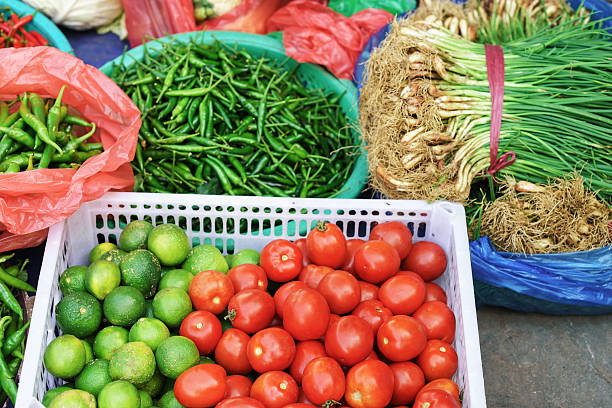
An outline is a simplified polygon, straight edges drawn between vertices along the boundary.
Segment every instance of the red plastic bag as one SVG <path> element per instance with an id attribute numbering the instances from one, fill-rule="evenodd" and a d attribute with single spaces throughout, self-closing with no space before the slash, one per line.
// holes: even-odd
<path id="1" fill-rule="evenodd" d="M 238 6 L 219 17 L 206 21 L 197 28 L 207 30 L 241 31 L 258 34 L 266 34 L 267 19 L 283 4 L 287 1 L 275 0 L 243 0 Z"/>
<path id="2" fill-rule="evenodd" d="M 48 232 L 48 228 L 23 235 L 14 235 L 5 231 L 0 233 L 0 253 L 12 251 L 19 249 L 34 247 L 39 245 L 46 239 Z"/>
<path id="3" fill-rule="evenodd" d="M 373 9 L 365 9 L 348 18 L 334 11 L 325 6 L 326 1 L 306 0 L 295 0 L 274 13 L 268 20 L 268 32 L 277 31 L 283 31 L 283 41 L 286 53 L 297 61 L 315 63 L 325 66 L 339 78 L 346 79 L 351 79 L 356 59 L 373 33 L 391 21 L 393 15 L 385 10 Z"/>
<path id="4" fill-rule="evenodd" d="M 140 124 L 140 112 L 127 95 L 109 78 L 97 69 L 84 63 L 75 57 L 51 47 L 0 49 L 0 100 L 11 100 L 25 92 L 35 92 L 44 97 L 56 97 L 63 85 L 67 85 L 63 97 L 63 103 L 77 110 L 85 119 L 95 122 L 100 131 L 93 137 L 100 140 L 104 147 L 103 153 L 90 158 L 78 169 L 42 169 L 10 174 L 0 174 L 0 222 L 10 233 L 20 235 L 42 230 L 70 216 L 83 202 L 97 199 L 110 190 L 132 191 L 134 178 L 130 162 L 134 157 Z"/>

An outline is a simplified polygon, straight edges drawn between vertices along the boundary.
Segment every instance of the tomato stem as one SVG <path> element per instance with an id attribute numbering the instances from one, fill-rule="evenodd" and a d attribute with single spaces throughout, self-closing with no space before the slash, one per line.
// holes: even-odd
<path id="1" fill-rule="evenodd" d="M 341 403 L 335 400 L 331 399 L 326 401 L 322 404 L 322 408 L 331 408 L 336 405 L 342 405 Z"/>
<path id="2" fill-rule="evenodd" d="M 227 315 L 223 318 L 226 320 L 230 320 L 231 323 L 234 319 L 235 319 L 237 314 L 236 313 L 235 309 L 230 309 L 229 311 L 228 309 Z"/>
<path id="3" fill-rule="evenodd" d="M 318 221 L 316 225 L 316 227 L 319 231 L 324 232 L 326 231 L 326 223 L 322 221 Z"/>

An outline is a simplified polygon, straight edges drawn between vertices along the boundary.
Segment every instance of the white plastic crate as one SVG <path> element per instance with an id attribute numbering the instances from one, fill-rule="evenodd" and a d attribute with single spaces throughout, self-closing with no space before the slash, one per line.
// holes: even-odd
<path id="1" fill-rule="evenodd" d="M 60 334 L 55 324 L 55 306 L 61 298 L 58 281 L 61 272 L 69 266 L 86 265 L 89 251 L 97 244 L 104 241 L 117 241 L 123 226 L 132 220 L 149 217 L 154 225 L 171 222 L 180 224 L 186 231 L 193 244 L 208 243 L 215 245 L 225 253 L 251 248 L 260 251 L 271 239 L 282 238 L 293 240 L 303 237 L 320 219 L 337 223 L 347 237 L 367 239 L 370 229 L 377 223 L 394 220 L 406 223 L 414 232 L 414 241 L 429 240 L 437 243 L 445 249 L 448 257 L 447 270 L 437 282 L 447 292 L 449 305 L 455 314 L 457 323 L 454 345 L 459 357 L 459 368 L 454 378 L 463 392 L 463 408 L 485 408 L 486 405 L 464 209 L 461 205 L 447 202 L 429 203 L 422 201 L 385 200 L 312 199 L 127 193 L 109 193 L 102 198 L 85 204 L 67 220 L 52 227 L 49 232 L 37 292 L 17 401 L 17 407 L 43 407 L 39 402 L 46 391 L 59 385 L 63 381 L 53 378 L 43 367 L 43 356 L 46 345 Z"/>

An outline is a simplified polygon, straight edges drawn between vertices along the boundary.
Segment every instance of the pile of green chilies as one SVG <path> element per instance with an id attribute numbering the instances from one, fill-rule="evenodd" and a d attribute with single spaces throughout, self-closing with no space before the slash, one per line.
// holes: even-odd
<path id="1" fill-rule="evenodd" d="M 342 95 L 329 96 L 320 90 L 309 90 L 295 75 L 298 65 L 287 71 L 281 68 L 284 63 L 265 58 L 255 58 L 245 51 L 231 48 L 219 42 L 204 44 L 194 40 L 188 43 L 175 40 L 167 43 L 153 55 L 145 49 L 144 59 L 128 66 L 115 65 L 111 77 L 131 98 L 141 111 L 142 123 L 136 155 L 132 165 L 136 173 L 135 191 L 167 193 L 191 193 L 315 197 L 330 197 L 338 193 L 350 175 L 356 158 L 352 132 L 339 102 Z"/>

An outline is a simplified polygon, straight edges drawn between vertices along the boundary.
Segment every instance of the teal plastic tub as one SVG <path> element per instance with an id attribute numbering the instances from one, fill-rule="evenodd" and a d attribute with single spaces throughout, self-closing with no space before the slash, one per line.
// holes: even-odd
<path id="1" fill-rule="evenodd" d="M 265 36 L 236 32 L 214 31 L 184 33 L 166 37 L 147 43 L 147 51 L 154 52 L 162 47 L 161 42 L 168 42 L 174 40 L 188 42 L 193 39 L 207 43 L 211 43 L 216 40 L 233 47 L 237 45 L 239 49 L 243 49 L 255 57 L 265 56 L 277 60 L 279 64 L 287 59 L 281 41 Z M 362 146 L 361 136 L 357 126 L 358 120 L 357 89 L 350 81 L 340 80 L 318 66 L 311 64 L 305 63 L 300 65 L 296 73 L 297 77 L 309 88 L 314 89 L 321 88 L 330 93 L 337 94 L 345 93 L 339 102 L 349 122 L 354 124 L 352 131 L 355 145 Z M 368 177 L 366 154 L 362 147 L 360 154 L 355 163 L 351 175 L 335 198 L 357 198 L 366 186 Z M 127 52 L 125 56 L 121 56 L 107 63 L 99 69 L 109 77 L 114 65 L 122 64 L 127 67 L 133 65 L 135 60 L 142 60 L 144 56 L 144 48 L 140 46 Z M 295 60 L 290 59 L 283 65 L 288 70 L 298 64 Z"/>

